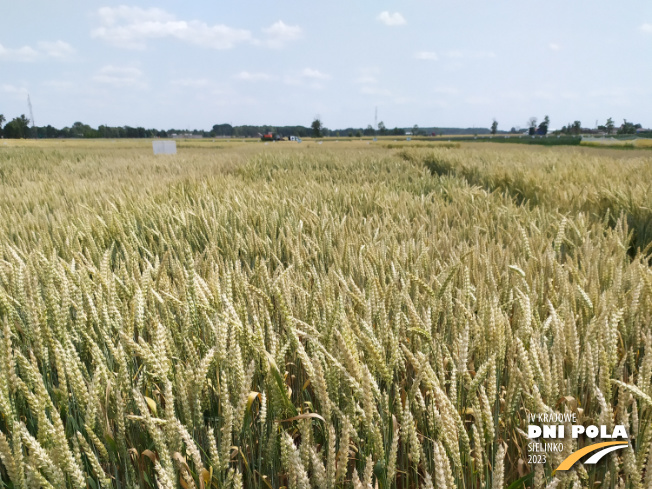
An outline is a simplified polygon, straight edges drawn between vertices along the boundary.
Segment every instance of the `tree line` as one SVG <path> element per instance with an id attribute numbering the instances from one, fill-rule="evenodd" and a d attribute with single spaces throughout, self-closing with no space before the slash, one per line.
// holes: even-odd
<path id="1" fill-rule="evenodd" d="M 215 124 L 210 130 L 196 129 L 162 129 L 126 126 L 115 126 L 101 125 L 95 128 L 81 122 L 76 122 L 69 127 L 57 128 L 51 125 L 30 127 L 30 121 L 24 114 L 11 120 L 3 127 L 6 118 L 0 113 L 0 137 L 11 139 L 32 138 L 44 139 L 53 138 L 144 138 L 193 137 L 214 138 L 218 137 L 237 138 L 258 138 L 262 134 L 272 133 L 286 137 L 292 135 L 300 137 L 356 137 L 382 135 L 406 135 L 406 129 L 400 128 L 386 129 L 382 122 L 378 124 L 378 131 L 370 125 L 366 128 L 349 128 L 333 130 L 323 126 L 320 120 L 317 127 L 314 120 L 310 127 L 300 125 L 288 126 L 258 125 L 249 125 L 233 126 L 229 124 Z M 413 134 L 426 134 L 415 125 L 413 129 Z"/>
<path id="2" fill-rule="evenodd" d="M 646 131 L 641 134 L 642 125 L 638 123 L 635 124 L 624 119 L 622 124 L 616 128 L 613 118 L 609 117 L 604 125 L 597 125 L 596 129 L 582 128 L 581 121 L 577 120 L 572 123 L 568 123 L 551 134 L 560 135 L 578 136 L 582 134 L 587 134 L 602 133 L 608 135 L 616 134 L 619 135 L 634 135 L 638 133 L 647 137 L 652 136 L 652 131 Z M 537 135 L 546 136 L 549 131 L 550 120 L 548 115 L 537 125 L 538 119 L 532 116 L 527 122 L 527 129 L 528 135 L 533 136 Z M 498 131 L 498 121 L 494 118 L 491 125 L 491 134 L 496 134 Z M 522 132 L 522 128 L 512 127 L 509 133 L 516 134 Z"/>
<path id="3" fill-rule="evenodd" d="M 232 126 L 228 124 L 216 124 L 210 130 L 170 128 L 172 129 L 164 129 L 124 126 L 115 126 L 101 125 L 95 128 L 81 122 L 76 122 L 70 126 L 56 128 L 51 125 L 30 127 L 30 121 L 24 114 L 11 120 L 5 126 L 6 118 L 0 113 L 0 137 L 11 139 L 36 138 L 43 139 L 54 138 L 165 138 L 174 136 L 207 137 L 259 137 L 260 133 L 273 132 L 280 132 L 290 135 L 306 136 L 310 134 L 310 129 L 302 126 L 293 126 L 275 127 L 267 125 L 263 126 Z"/>
<path id="4" fill-rule="evenodd" d="M 490 129 L 484 128 L 441 128 L 435 127 L 421 128 L 416 124 L 410 128 L 388 128 L 382 120 L 375 128 L 370 124 L 365 128 L 330 129 L 324 126 L 320 118 L 316 117 L 309 127 L 298 125 L 294 126 L 250 125 L 233 126 L 229 124 L 215 124 L 210 130 L 192 129 L 161 129 L 138 127 L 101 125 L 95 128 L 81 122 L 76 122 L 69 127 L 57 128 L 50 125 L 30 127 L 30 120 L 23 114 L 8 122 L 3 114 L 0 114 L 0 137 L 11 139 L 32 138 L 44 139 L 49 138 L 150 138 L 193 137 L 214 138 L 219 137 L 242 138 L 256 138 L 263 134 L 272 133 L 285 137 L 292 135 L 300 137 L 339 137 L 400 136 L 408 135 L 421 136 L 452 134 L 488 134 L 507 133 L 516 134 L 524 132 L 520 127 L 512 127 L 510 131 L 498 131 L 498 120 L 493 119 Z M 575 135 L 599 132 L 606 134 L 616 134 L 623 135 L 636 134 L 642 126 L 626 120 L 617 128 L 612 118 L 608 118 L 604 125 L 598 125 L 597 129 L 583 128 L 579 120 L 567 124 L 552 134 Z M 537 117 L 531 117 L 527 122 L 526 130 L 529 135 L 548 135 L 550 120 L 547 114 L 539 124 Z M 652 137 L 652 133 L 646 132 L 641 135 Z"/>

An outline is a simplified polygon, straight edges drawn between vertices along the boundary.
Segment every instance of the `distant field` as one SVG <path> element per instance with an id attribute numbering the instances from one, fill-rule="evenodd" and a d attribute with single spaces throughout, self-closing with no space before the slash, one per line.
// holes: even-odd
<path id="1" fill-rule="evenodd" d="M 178 141 L 178 155 L 153 157 L 151 141 L 0 141 L 0 487 L 107 488 L 423 488 L 635 488 L 652 486 L 652 276 L 652 155 L 649 151 L 482 143 L 414 141 L 390 137 L 381 141 L 305 140 L 302 144 L 199 140 Z M 552 472 L 581 443 L 567 438 L 563 452 L 547 454 L 545 463 L 534 463 L 528 450 L 528 413 L 575 413 L 582 424 L 626 425 L 630 444 L 593 465 L 576 464 L 572 470 Z"/>
<path id="2" fill-rule="evenodd" d="M 590 139 L 581 141 L 581 145 L 591 147 L 602 147 L 630 149 L 652 148 L 652 139 L 645 139 L 641 138 L 628 140 L 625 139 L 621 140 L 610 138 L 605 138 L 603 139 Z"/>

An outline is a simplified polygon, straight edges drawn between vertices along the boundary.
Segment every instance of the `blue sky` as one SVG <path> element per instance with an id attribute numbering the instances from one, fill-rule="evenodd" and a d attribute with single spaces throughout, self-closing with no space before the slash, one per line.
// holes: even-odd
<path id="1" fill-rule="evenodd" d="M 217 123 L 246 124 L 307 125 L 319 114 L 327 128 L 364 127 L 374 122 L 374 108 L 387 127 L 427 126 L 488 127 L 495 116 L 501 129 L 527 125 L 528 118 L 550 116 L 552 129 L 578 119 L 588 128 L 612 116 L 618 125 L 623 118 L 652 127 L 652 2 L 645 0 L 616 3 L 604 1 L 548 2 L 427 1 L 233 2 L 124 1 L 116 2 L 22 0 L 4 3 L 0 20 L 0 111 L 9 119 L 27 112 L 26 93 L 30 94 L 37 124 L 61 127 L 79 121 L 95 126 L 102 124 L 170 128 L 208 128 Z"/>

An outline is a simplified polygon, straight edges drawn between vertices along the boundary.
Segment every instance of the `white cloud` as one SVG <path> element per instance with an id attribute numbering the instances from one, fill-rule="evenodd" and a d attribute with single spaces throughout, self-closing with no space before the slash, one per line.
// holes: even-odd
<path id="1" fill-rule="evenodd" d="M 425 60 L 435 61 L 439 59 L 437 54 L 434 52 L 424 51 L 420 51 L 422 52 L 416 52 L 414 56 L 416 59 Z"/>
<path id="2" fill-rule="evenodd" d="M 157 8 L 144 9 L 137 7 L 120 6 L 115 8 L 105 7 L 99 9 L 98 14 L 102 25 L 92 31 L 92 36 L 120 47 L 136 49 L 145 49 L 147 40 L 153 39 L 172 38 L 191 44 L 214 49 L 229 49 L 242 42 L 252 41 L 252 36 L 249 30 L 233 28 L 222 24 L 210 25 L 198 20 L 185 21 L 176 19 L 174 15 Z"/>
<path id="3" fill-rule="evenodd" d="M 12 94 L 23 95 L 27 95 L 28 93 L 27 89 L 24 87 L 18 87 L 14 85 L 8 84 L 3 84 L 1 85 L 0 86 L 0 90 L 3 92 Z"/>
<path id="4" fill-rule="evenodd" d="M 295 72 L 284 76 L 283 83 L 294 86 L 306 86 L 315 89 L 321 89 L 325 87 L 321 82 L 331 79 L 331 75 L 323 73 L 318 70 L 311 68 L 305 68 L 299 72 Z"/>
<path id="5" fill-rule="evenodd" d="M 147 86 L 143 79 L 143 75 L 142 71 L 134 67 L 118 67 L 111 65 L 107 65 L 102 68 L 93 76 L 93 80 L 100 83 L 117 87 L 126 87 L 143 88 Z"/>
<path id="6" fill-rule="evenodd" d="M 391 13 L 387 11 L 383 11 L 377 16 L 377 20 L 381 21 L 383 23 L 388 26 L 397 26 L 406 24 L 406 20 L 399 12 Z"/>
<path id="7" fill-rule="evenodd" d="M 0 60 L 27 61 L 34 61 L 38 56 L 38 52 L 30 46 L 24 46 L 20 48 L 13 49 L 7 48 L 0 44 Z"/>
<path id="8" fill-rule="evenodd" d="M 356 84 L 360 85 L 359 93 L 365 95 L 385 96 L 390 96 L 393 94 L 387 89 L 383 88 L 378 85 L 381 72 L 378 67 L 359 68 L 360 76 L 353 80 Z"/>
<path id="9" fill-rule="evenodd" d="M 47 41 L 39 42 L 38 46 L 41 51 L 48 56 L 56 58 L 65 58 L 70 56 L 75 53 L 75 49 L 69 44 L 63 41 L 59 40 L 57 41 Z"/>
<path id="10" fill-rule="evenodd" d="M 211 85 L 211 83 L 208 79 L 204 78 L 198 79 L 190 78 L 181 79 L 171 80 L 170 84 L 174 86 L 196 88 L 202 88 Z"/>
<path id="11" fill-rule="evenodd" d="M 242 71 L 233 77 L 239 80 L 248 81 L 271 81 L 277 78 L 269 74 L 260 72 L 254 72 Z"/>
<path id="12" fill-rule="evenodd" d="M 301 73 L 302 76 L 306 78 L 317 79 L 322 80 L 331 79 L 330 75 L 324 74 L 317 70 L 309 68 L 305 68 Z"/>
<path id="13" fill-rule="evenodd" d="M 549 43 L 548 45 L 549 49 L 554 50 L 552 51 L 557 51 L 561 50 L 561 45 L 560 45 L 556 43 Z"/>
<path id="14" fill-rule="evenodd" d="M 160 22 L 168 22 L 176 19 L 173 15 L 161 9 L 155 8 L 144 9 L 137 7 L 131 7 L 123 5 L 118 7 L 104 7 L 99 9 L 98 13 L 105 25 L 114 25 L 120 21 L 126 19 L 133 23 Z"/>
<path id="15" fill-rule="evenodd" d="M 262 31 L 267 35 L 266 43 L 268 47 L 277 48 L 283 47 L 286 43 L 300 39 L 303 33 L 301 28 L 298 26 L 291 26 L 284 23 L 284 22 L 280 20 Z"/>
<path id="16" fill-rule="evenodd" d="M 652 23 L 644 23 L 638 28 L 643 32 L 648 34 L 652 34 Z"/>
<path id="17" fill-rule="evenodd" d="M 55 41 L 42 41 L 37 43 L 37 48 L 26 46 L 14 49 L 5 47 L 0 44 L 0 60 L 30 62 L 49 57 L 61 59 L 66 58 L 75 53 L 74 48 L 69 44 L 60 40 Z"/>

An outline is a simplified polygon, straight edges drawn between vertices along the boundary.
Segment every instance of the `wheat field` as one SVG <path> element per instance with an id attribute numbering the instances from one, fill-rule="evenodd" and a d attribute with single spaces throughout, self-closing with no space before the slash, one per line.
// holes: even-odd
<path id="1" fill-rule="evenodd" d="M 285 143 L 180 143 L 178 155 L 153 157 L 149 141 L 23 141 L 0 147 L 0 487 L 13 488 L 409 488 L 652 488 L 652 272 L 649 261 L 652 238 L 652 155 L 645 151 L 479 144 L 382 146 L 365 142 Z M 544 464 L 528 463 L 528 413 L 572 413 L 584 424 L 626 425 L 631 445 L 598 463 L 552 473 L 577 444 L 570 440 Z"/>

